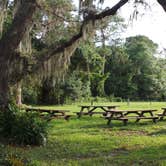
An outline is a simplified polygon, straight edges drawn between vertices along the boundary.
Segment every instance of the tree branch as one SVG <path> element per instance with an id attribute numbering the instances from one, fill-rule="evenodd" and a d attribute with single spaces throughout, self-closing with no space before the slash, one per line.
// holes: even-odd
<path id="1" fill-rule="evenodd" d="M 157 1 L 163 8 L 166 13 L 166 0 L 157 0 Z"/>
<path id="2" fill-rule="evenodd" d="M 17 75 L 17 79 L 16 77 L 10 80 L 14 80 L 13 83 L 15 83 L 19 81 L 25 77 L 26 75 L 31 74 L 37 73 L 42 67 L 45 61 L 49 60 L 52 57 L 59 55 L 59 53 L 63 53 L 66 48 L 70 48 L 71 47 L 84 37 L 85 29 L 86 29 L 88 25 L 92 23 L 92 21 L 95 22 L 96 20 L 100 20 L 105 17 L 108 16 L 115 15 L 118 9 L 119 9 L 129 1 L 127 0 L 120 0 L 116 5 L 109 9 L 105 10 L 102 12 L 98 14 L 88 16 L 83 22 L 78 33 L 70 38 L 69 40 L 64 43 L 57 46 L 57 45 L 52 46 L 54 47 L 49 48 L 38 56 L 37 58 L 33 60 L 33 64 L 31 59 L 29 62 L 28 59 L 24 60 L 24 62 L 26 62 L 23 68 L 25 69 L 19 73 L 18 71 Z"/>
<path id="3" fill-rule="evenodd" d="M 91 15 L 84 20 L 80 28 L 80 31 L 70 39 L 66 42 L 62 44 L 59 46 L 54 46 L 53 48 L 49 48 L 47 52 L 47 54 L 45 51 L 44 55 L 40 56 L 39 60 L 38 58 L 39 63 L 43 62 L 47 60 L 58 53 L 64 51 L 65 48 L 72 46 L 73 43 L 76 42 L 83 37 L 83 32 L 85 28 L 91 21 L 100 20 L 107 16 L 115 15 L 118 9 L 119 9 L 129 1 L 127 0 L 120 0 L 117 4 L 110 9 L 108 9 L 98 14 L 91 16 L 93 15 Z"/>

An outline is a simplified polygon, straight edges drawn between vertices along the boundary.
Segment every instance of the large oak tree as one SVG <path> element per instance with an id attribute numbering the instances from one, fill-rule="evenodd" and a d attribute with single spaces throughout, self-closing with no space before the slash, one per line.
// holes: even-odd
<path id="1" fill-rule="evenodd" d="M 95 26 L 95 22 L 103 18 L 108 16 L 115 15 L 118 10 L 130 0 L 119 0 L 119 2 L 111 8 L 107 8 L 101 12 L 97 12 L 91 9 L 93 0 L 80 0 L 80 9 L 79 15 L 83 14 L 82 15 L 79 20 L 78 27 L 78 31 L 73 34 L 68 40 L 64 42 L 60 42 L 47 47 L 43 50 L 41 50 L 36 56 L 34 52 L 31 56 L 22 56 L 18 49 L 20 43 L 23 39 L 29 27 L 33 26 L 34 21 L 34 14 L 42 10 L 40 3 L 44 2 L 44 0 L 15 0 L 14 2 L 19 1 L 19 5 L 15 13 L 11 23 L 9 27 L 3 34 L 0 40 L 0 105 L 2 109 L 7 107 L 9 100 L 9 87 L 17 83 L 28 75 L 32 74 L 47 71 L 44 73 L 48 74 L 54 69 L 63 67 L 64 63 L 59 66 L 59 61 L 64 62 L 69 59 L 72 54 L 75 50 L 78 45 L 82 40 L 86 38 L 86 34 L 91 33 Z M 163 8 L 166 12 L 166 0 L 156 0 Z M 0 10 L 5 2 L 11 2 L 7 0 L 0 0 Z M 47 68 L 49 63 L 50 69 Z M 62 20 L 63 22 L 66 20 Z"/>

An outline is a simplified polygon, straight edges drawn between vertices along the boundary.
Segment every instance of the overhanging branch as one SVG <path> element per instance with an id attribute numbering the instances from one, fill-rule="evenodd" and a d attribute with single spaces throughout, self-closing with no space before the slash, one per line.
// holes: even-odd
<path id="1" fill-rule="evenodd" d="M 87 27 L 91 24 L 97 20 L 100 20 L 108 16 L 115 15 L 118 10 L 119 9 L 129 1 L 127 0 L 120 0 L 116 5 L 109 9 L 105 10 L 102 12 L 98 14 L 88 16 L 83 22 L 78 33 L 70 38 L 68 41 L 62 44 L 53 46 L 53 47 L 47 49 L 47 50 L 40 54 L 40 57 L 35 58 L 32 65 L 32 61 L 28 62 L 28 58 L 27 60 L 25 64 L 26 64 L 23 68 L 25 69 L 18 74 L 17 73 L 17 78 L 12 79 L 15 81 L 13 83 L 20 81 L 20 79 L 23 79 L 26 75 L 31 74 L 37 73 L 42 67 L 44 63 L 50 59 L 55 56 L 58 56 L 59 54 L 64 52 L 65 50 L 66 49 L 71 47 L 83 38 L 84 38 L 84 34 Z"/>
<path id="2" fill-rule="evenodd" d="M 157 1 L 163 8 L 166 13 L 166 0 L 157 0 Z"/>
<path id="3" fill-rule="evenodd" d="M 50 57 L 54 56 L 58 53 L 64 51 L 65 48 L 69 47 L 75 42 L 76 42 L 83 37 L 84 33 L 83 35 L 84 32 L 83 32 L 86 27 L 91 21 L 100 20 L 106 17 L 107 16 L 115 15 L 118 10 L 119 9 L 129 1 L 127 0 L 120 0 L 116 5 L 111 8 L 104 11 L 98 14 L 92 16 L 92 15 L 86 18 L 83 22 L 80 28 L 80 31 L 70 39 L 66 42 L 60 45 L 61 46 L 56 46 L 52 48 L 49 48 L 47 52 L 45 52 L 43 56 L 40 56 L 39 60 L 38 58 L 39 63 L 44 62 L 44 61 L 49 59 Z"/>

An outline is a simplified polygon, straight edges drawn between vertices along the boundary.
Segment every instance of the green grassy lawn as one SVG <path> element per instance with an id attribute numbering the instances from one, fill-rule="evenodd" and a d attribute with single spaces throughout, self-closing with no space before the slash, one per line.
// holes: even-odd
<path id="1" fill-rule="evenodd" d="M 79 165 L 84 166 L 117 166 L 135 166 L 139 165 L 152 166 L 166 166 L 166 120 L 160 121 L 156 124 L 155 124 L 149 120 L 143 120 L 136 124 L 134 121 L 130 121 L 127 126 L 123 126 L 123 122 L 113 121 L 113 126 L 106 126 L 106 120 L 99 115 L 94 115 L 93 117 L 85 116 L 79 119 L 76 118 L 76 116 L 72 116 L 71 120 L 67 121 L 60 119 L 56 119 L 51 121 L 49 128 L 49 132 L 47 145 L 44 147 L 23 147 L 25 148 L 9 146 L 3 147 L 8 151 L 14 153 L 18 153 L 28 158 L 36 161 L 39 166 L 75 166 Z M 120 105 L 120 109 L 124 110 L 126 109 L 130 110 L 135 109 L 151 108 L 158 109 L 159 113 L 162 107 L 166 107 L 166 102 L 155 102 L 151 103 L 147 102 L 133 102 L 128 105 L 127 103 L 101 103 L 99 104 L 116 105 Z M 80 108 L 76 105 L 67 105 L 65 106 L 56 106 L 56 108 L 64 109 L 68 109 L 74 112 L 80 111 Z M 78 103 L 79 106 L 82 103 Z"/>

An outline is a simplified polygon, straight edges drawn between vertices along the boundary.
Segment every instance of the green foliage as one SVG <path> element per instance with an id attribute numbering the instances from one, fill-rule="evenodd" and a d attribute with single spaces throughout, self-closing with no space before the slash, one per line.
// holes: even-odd
<path id="1" fill-rule="evenodd" d="M 133 86 L 131 80 L 133 76 L 131 65 L 131 63 L 129 59 L 127 54 L 125 53 L 125 49 L 121 46 L 113 46 L 109 48 L 111 53 L 111 55 L 106 58 L 105 72 L 109 73 L 109 77 L 107 79 L 105 83 L 105 91 L 108 96 L 113 95 L 116 97 L 128 98 L 128 97 L 132 95 L 133 91 Z"/>
<path id="2" fill-rule="evenodd" d="M 90 76 L 91 80 L 91 90 L 92 94 L 95 98 L 95 96 L 100 96 L 104 97 L 105 95 L 105 90 L 104 88 L 105 82 L 109 75 L 107 74 L 103 75 L 105 74 L 92 73 Z"/>
<path id="3" fill-rule="evenodd" d="M 122 97 L 124 100 L 129 98 L 133 100 L 161 100 L 165 98 L 165 69 L 163 68 L 165 64 L 165 60 L 163 59 L 155 58 L 154 55 L 156 52 L 157 45 L 151 40 L 144 36 L 136 36 L 134 37 L 127 38 L 125 44 L 120 46 L 114 46 L 102 48 L 98 49 L 101 56 L 106 52 L 107 52 L 105 69 L 105 73 L 109 73 L 109 77 L 105 80 L 105 92 L 108 96 L 112 95 L 116 97 Z"/>
<path id="4" fill-rule="evenodd" d="M 17 144 L 26 145 L 42 145 L 44 142 L 45 138 L 47 135 L 47 122 L 41 119 L 37 113 L 29 113 L 21 112 L 13 106 L 9 106 L 9 109 L 3 112 L 1 110 L 0 115 L 0 133 L 3 137 L 8 139 L 9 142 Z"/>
<path id="5" fill-rule="evenodd" d="M 65 82 L 63 86 L 64 94 L 65 97 L 73 101 L 77 101 L 81 99 L 82 98 L 86 98 L 90 97 L 90 85 L 88 81 L 85 82 L 80 79 L 82 78 L 79 78 L 79 73 L 75 72 L 71 73 L 73 74 L 70 74 L 68 78 Z"/>
<path id="6" fill-rule="evenodd" d="M 37 104 L 38 102 L 38 89 L 37 89 L 33 87 L 32 87 L 28 86 L 30 87 L 23 86 L 23 102 L 29 104 Z"/>
<path id="7" fill-rule="evenodd" d="M 155 85 L 156 69 L 156 60 L 154 56 L 154 55 L 156 52 L 157 45 L 152 41 L 148 38 L 144 36 L 134 36 L 136 37 L 131 37 L 126 39 L 126 44 L 125 42 L 126 50 L 126 51 L 128 55 L 132 65 L 131 65 L 133 72 L 134 75 L 132 79 L 133 84 L 136 84 L 137 88 L 136 94 L 139 98 L 144 99 L 148 99 L 152 97 L 154 95 L 155 89 L 154 90 Z"/>
<path id="8" fill-rule="evenodd" d="M 29 77 L 25 79 L 22 83 L 22 99 L 23 103 L 28 104 L 36 104 L 38 103 L 38 99 L 40 92 L 41 81 L 37 78 L 33 77 Z"/>
<path id="9" fill-rule="evenodd" d="M 36 163 L 32 161 L 27 158 L 21 156 L 21 154 L 9 153 L 3 153 L 3 156 L 0 156 L 0 165 L 7 166 L 37 166 L 37 165 Z"/>
<path id="10" fill-rule="evenodd" d="M 89 42 L 82 44 L 75 52 L 71 59 L 71 64 L 68 71 L 65 76 L 63 81 L 58 81 L 53 78 L 46 79 L 39 87 L 40 83 L 24 84 L 23 89 L 23 100 L 25 103 L 29 103 L 33 104 L 37 103 L 44 104 L 63 104 L 67 102 L 78 101 L 87 101 L 91 97 L 106 97 L 113 96 L 112 101 L 119 101 L 128 99 L 133 100 L 166 100 L 166 74 L 165 70 L 166 63 L 165 59 L 160 59 L 153 56 L 156 52 L 157 45 L 151 40 L 144 36 L 136 36 L 134 37 L 127 38 L 125 43 L 121 44 L 101 47 L 97 47 Z"/>

